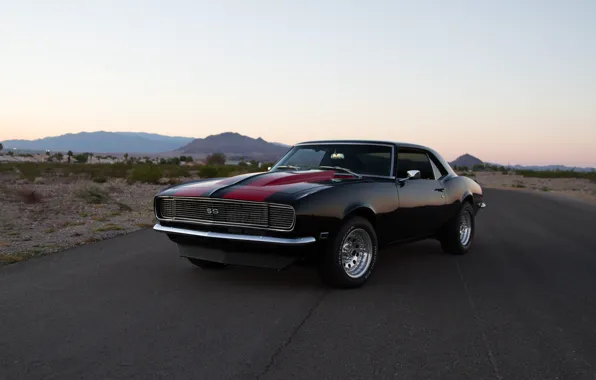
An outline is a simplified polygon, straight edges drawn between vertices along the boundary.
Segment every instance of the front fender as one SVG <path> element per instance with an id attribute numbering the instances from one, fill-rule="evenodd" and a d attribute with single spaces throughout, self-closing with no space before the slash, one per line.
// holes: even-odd
<path id="1" fill-rule="evenodd" d="M 310 231 L 317 230 L 331 234 L 338 230 L 345 218 L 351 215 L 359 214 L 370 220 L 372 224 L 378 227 L 387 227 L 387 223 L 381 223 L 382 218 L 392 214 L 398 208 L 398 196 L 394 181 L 364 181 L 362 182 L 330 187 L 301 198 L 295 205 L 297 221 L 300 220 L 300 227 Z"/>
<path id="2" fill-rule="evenodd" d="M 371 204 L 364 202 L 360 202 L 347 206 L 341 216 L 342 221 L 343 220 L 352 215 L 357 214 L 364 214 L 368 216 L 376 217 L 376 212 L 374 208 Z"/>

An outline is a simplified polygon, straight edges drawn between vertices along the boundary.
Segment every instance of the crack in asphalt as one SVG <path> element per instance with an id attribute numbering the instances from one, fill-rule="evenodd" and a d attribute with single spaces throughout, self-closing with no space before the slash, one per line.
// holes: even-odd
<path id="1" fill-rule="evenodd" d="M 301 328 L 308 320 L 311 316 L 314 311 L 318 308 L 326 294 L 328 293 L 328 290 L 324 290 L 318 298 L 315 304 L 310 308 L 305 316 L 297 325 L 292 331 L 289 337 L 283 343 L 273 354 L 269 362 L 265 367 L 263 371 L 258 375 L 256 377 L 257 380 L 261 379 L 264 376 L 270 371 L 275 363 L 276 358 L 281 354 L 283 350 L 291 344 L 293 339 Z"/>
<path id="2" fill-rule="evenodd" d="M 491 349 L 485 332 L 485 328 L 478 314 L 478 312 L 474 302 L 469 291 L 469 289 L 458 260 L 455 260 L 460 279 L 462 283 L 470 306 L 473 312 L 476 322 L 480 328 L 482 337 L 485 347 L 487 351 L 488 358 L 493 368 L 495 375 L 498 380 L 502 380 L 503 378 L 500 374 L 498 369 L 494 355 Z"/>

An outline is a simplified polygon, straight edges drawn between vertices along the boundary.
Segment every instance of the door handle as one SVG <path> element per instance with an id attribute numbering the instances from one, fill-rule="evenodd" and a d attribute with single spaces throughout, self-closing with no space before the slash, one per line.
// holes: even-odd
<path id="1" fill-rule="evenodd" d="M 445 189 L 443 188 L 436 188 L 435 191 L 442 192 L 444 192 Z"/>

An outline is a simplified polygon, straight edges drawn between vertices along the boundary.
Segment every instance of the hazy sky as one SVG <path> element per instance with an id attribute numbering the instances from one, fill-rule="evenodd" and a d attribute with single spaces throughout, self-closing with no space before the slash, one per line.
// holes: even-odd
<path id="1" fill-rule="evenodd" d="M 405 141 L 431 145 L 450 160 L 468 151 L 486 161 L 528 164 L 560 163 L 596 167 L 596 0 L 525 1 L 519 0 L 304 1 L 196 1 L 118 1 L 0 0 L 0 139 L 35 138 L 80 131 L 141 131 L 197 137 L 228 131 L 290 144 L 309 139 L 360 138 Z"/>

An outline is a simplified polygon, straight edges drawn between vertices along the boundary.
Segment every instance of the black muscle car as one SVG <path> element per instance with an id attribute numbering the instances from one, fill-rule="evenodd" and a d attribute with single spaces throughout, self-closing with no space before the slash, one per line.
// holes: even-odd
<path id="1" fill-rule="evenodd" d="M 482 187 L 470 178 L 457 175 L 443 158 L 433 150 L 419 145 L 379 141 L 314 141 L 296 144 L 268 171 L 225 178 L 194 181 L 164 189 L 153 199 L 157 221 L 154 230 L 162 232 L 178 245 L 180 255 L 201 268 L 219 268 L 230 264 L 282 269 L 301 258 L 316 262 L 323 280 L 329 285 L 339 287 L 354 287 L 362 285 L 370 276 L 375 266 L 379 248 L 389 244 L 431 238 L 438 239 L 444 251 L 451 254 L 464 254 L 469 250 L 475 233 L 475 216 L 484 205 Z"/>

